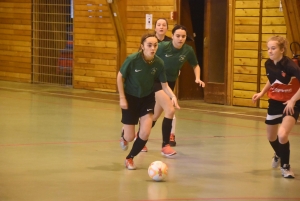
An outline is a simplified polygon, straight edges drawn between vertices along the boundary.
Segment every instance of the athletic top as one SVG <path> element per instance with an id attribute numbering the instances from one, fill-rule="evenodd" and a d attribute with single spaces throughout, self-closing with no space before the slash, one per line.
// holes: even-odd
<path id="1" fill-rule="evenodd" d="M 159 40 L 158 38 L 158 41 L 159 43 L 163 41 L 171 41 L 173 39 L 165 35 L 164 39 L 163 40 Z"/>
<path id="2" fill-rule="evenodd" d="M 139 52 L 131 54 L 127 57 L 122 66 L 120 70 L 123 78 L 125 79 L 124 86 L 125 93 L 139 98 L 144 97 L 150 94 L 153 90 L 154 80 L 157 79 L 164 83 L 167 82 L 163 61 L 159 57 L 155 55 L 153 62 L 149 64 L 145 62 L 142 56 L 143 52 Z"/>
<path id="3" fill-rule="evenodd" d="M 186 44 L 183 45 L 181 49 L 177 49 L 173 47 L 172 41 L 168 41 L 166 42 L 162 42 L 158 44 L 158 49 L 156 55 L 158 56 L 164 61 L 166 74 L 168 82 L 169 81 L 176 81 L 177 78 L 179 74 L 179 72 L 185 62 L 188 61 L 191 66 L 194 67 L 199 64 L 198 63 L 195 53 L 192 47 Z"/>
<path id="4" fill-rule="evenodd" d="M 300 67 L 295 64 L 291 59 L 286 56 L 284 56 L 280 61 L 276 63 L 276 66 L 274 63 L 271 59 L 269 59 L 265 62 L 266 74 L 271 85 L 271 88 L 269 89 L 267 94 L 269 98 L 275 100 L 280 101 L 284 101 L 284 102 L 291 99 L 294 94 L 299 90 L 300 85 L 299 80 L 300 82 Z"/>

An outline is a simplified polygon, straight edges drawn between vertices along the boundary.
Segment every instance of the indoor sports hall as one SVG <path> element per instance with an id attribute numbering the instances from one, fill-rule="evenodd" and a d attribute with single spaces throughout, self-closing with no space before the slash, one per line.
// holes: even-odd
<path id="1" fill-rule="evenodd" d="M 161 147 L 161 117 L 153 129 L 150 136 L 147 153 L 140 153 L 135 159 L 137 170 L 127 170 L 124 166 L 124 162 L 127 152 L 122 151 L 119 145 L 120 132 L 122 125 L 120 121 L 121 115 L 117 95 L 76 89 L 35 85 L 23 83 L 0 81 L 0 201 L 7 201 L 80 201 L 84 200 L 95 201 L 125 201 L 202 200 L 219 201 L 228 200 L 247 201 L 300 200 L 299 188 L 300 184 L 300 151 L 297 147 L 300 143 L 300 128 L 298 122 L 290 134 L 291 151 L 291 166 L 295 174 L 296 179 L 286 179 L 282 177 L 279 169 L 271 169 L 271 163 L 273 151 L 267 140 L 264 121 L 266 110 L 262 109 L 207 104 L 200 101 L 179 101 L 181 109 L 176 111 L 177 121 L 176 136 L 177 146 L 173 148 L 179 153 L 176 159 L 163 158 L 160 153 Z M 155 182 L 148 177 L 147 170 L 150 163 L 159 160 L 167 164 L 169 169 L 166 181 L 162 182 Z"/>

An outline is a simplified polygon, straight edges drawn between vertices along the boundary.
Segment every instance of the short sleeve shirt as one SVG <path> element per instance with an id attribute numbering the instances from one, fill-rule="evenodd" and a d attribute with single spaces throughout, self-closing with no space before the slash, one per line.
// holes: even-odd
<path id="1" fill-rule="evenodd" d="M 122 76 L 125 80 L 124 85 L 124 89 L 125 93 L 126 93 L 139 98 L 144 97 L 150 94 L 153 90 L 154 80 L 158 80 L 163 83 L 167 82 L 163 61 L 159 57 L 155 55 L 153 62 L 149 64 L 145 62 L 142 56 L 142 52 L 138 52 L 132 54 L 127 57 L 122 66 L 120 70 Z"/>
<path id="2" fill-rule="evenodd" d="M 299 90 L 300 85 L 299 80 L 300 82 L 300 67 L 295 64 L 291 59 L 285 56 L 275 65 L 274 62 L 270 59 L 268 59 L 265 63 L 266 73 L 269 81 L 271 85 L 271 87 L 267 93 L 269 98 L 274 100 L 281 101 L 285 101 L 290 100 L 295 93 Z"/>
<path id="3" fill-rule="evenodd" d="M 167 79 L 169 81 L 176 81 L 177 78 L 180 70 L 185 62 L 188 61 L 189 64 L 193 67 L 194 67 L 199 64 L 198 63 L 195 53 L 192 47 L 186 44 L 183 45 L 181 49 L 177 49 L 173 46 L 172 41 L 168 41 L 164 42 L 160 42 L 158 45 L 158 49 L 156 55 L 160 57 L 164 62 Z"/>

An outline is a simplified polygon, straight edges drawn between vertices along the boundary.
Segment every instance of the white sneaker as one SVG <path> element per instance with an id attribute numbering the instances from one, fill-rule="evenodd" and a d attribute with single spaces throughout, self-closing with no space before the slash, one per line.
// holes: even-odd
<path id="1" fill-rule="evenodd" d="M 128 149 L 128 143 L 125 139 L 124 141 L 123 135 L 124 137 L 124 131 L 122 128 L 122 131 L 120 141 L 120 145 L 122 150 L 125 151 Z"/>
<path id="2" fill-rule="evenodd" d="M 286 178 L 295 178 L 294 174 L 291 170 L 291 168 L 289 164 L 284 164 L 283 168 L 282 166 L 281 168 L 281 172 L 283 177 Z"/>
<path id="3" fill-rule="evenodd" d="M 132 158 L 128 159 L 125 159 L 125 167 L 129 170 L 135 170 L 136 168 L 136 166 L 135 166 Z"/>
<path id="4" fill-rule="evenodd" d="M 278 168 L 280 164 L 280 160 L 281 161 L 279 156 L 275 155 L 277 154 L 275 152 L 274 155 L 272 159 L 272 163 L 271 164 L 272 168 Z"/>

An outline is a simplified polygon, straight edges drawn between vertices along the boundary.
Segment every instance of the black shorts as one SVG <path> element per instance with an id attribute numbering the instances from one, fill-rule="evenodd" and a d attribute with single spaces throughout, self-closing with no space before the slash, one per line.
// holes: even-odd
<path id="1" fill-rule="evenodd" d="M 269 99 L 268 102 L 269 103 L 267 115 L 265 122 L 266 124 L 270 125 L 274 125 L 282 123 L 283 118 L 286 116 L 286 113 L 283 113 L 283 111 L 286 106 L 286 105 L 282 104 L 285 102 L 278 101 L 271 99 Z M 300 102 L 300 101 L 297 101 L 294 107 L 294 114 L 292 115 L 288 114 L 289 116 L 293 116 L 296 122 L 299 116 Z"/>
<path id="2" fill-rule="evenodd" d="M 147 96 L 140 98 L 127 94 L 125 94 L 128 105 L 128 109 L 122 109 L 122 118 L 121 122 L 124 124 L 131 125 L 137 125 L 140 117 L 141 117 L 149 113 L 154 113 L 155 100 L 155 96 L 153 91 L 152 93 Z"/>
<path id="3" fill-rule="evenodd" d="M 159 81 L 155 81 L 154 84 L 154 92 L 156 92 L 163 89 L 162 88 L 160 81 L 159 83 Z M 170 87 L 173 92 L 175 87 L 176 81 L 167 81 L 169 86 Z"/>

